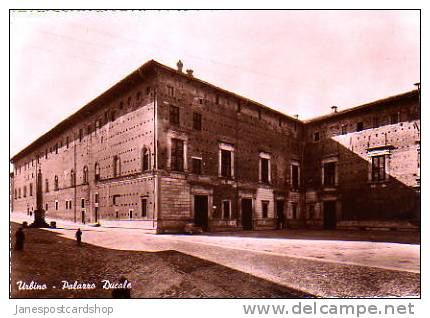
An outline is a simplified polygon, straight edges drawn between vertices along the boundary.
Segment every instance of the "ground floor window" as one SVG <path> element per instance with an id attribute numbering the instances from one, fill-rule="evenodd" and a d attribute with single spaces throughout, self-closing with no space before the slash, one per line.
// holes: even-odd
<path id="1" fill-rule="evenodd" d="M 223 218 L 226 219 L 230 219 L 231 213 L 231 201 L 227 200 L 224 200 L 223 203 Z"/>
<path id="2" fill-rule="evenodd" d="M 264 218 L 268 218 L 269 201 L 263 200 L 262 202 L 261 200 L 262 206 L 262 217 Z"/>

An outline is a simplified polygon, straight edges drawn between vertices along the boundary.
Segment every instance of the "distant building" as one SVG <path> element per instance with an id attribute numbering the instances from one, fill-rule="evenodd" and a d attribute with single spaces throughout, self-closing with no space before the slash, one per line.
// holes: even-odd
<path id="1" fill-rule="evenodd" d="M 413 228 L 419 224 L 420 208 L 420 131 L 419 94 L 416 90 L 339 112 L 335 106 L 331 114 L 306 121 L 298 120 L 196 78 L 190 70 L 183 74 L 181 62 L 176 70 L 151 60 L 35 141 L 12 158 L 14 171 L 11 182 L 13 212 L 30 213 L 37 208 L 36 196 L 49 218 L 127 227 L 138 227 L 152 232 L 181 231 L 186 223 L 194 222 L 207 231 L 278 228 L 282 222 L 286 227 L 345 228 L 388 227 Z"/>

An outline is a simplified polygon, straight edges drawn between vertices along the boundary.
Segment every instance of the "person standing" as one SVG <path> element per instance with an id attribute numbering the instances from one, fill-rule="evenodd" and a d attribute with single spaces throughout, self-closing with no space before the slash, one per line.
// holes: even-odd
<path id="1" fill-rule="evenodd" d="M 16 250 L 23 250 L 24 245 L 25 235 L 22 227 L 21 227 L 16 231 L 15 236 L 16 240 L 15 249 Z"/>
<path id="2" fill-rule="evenodd" d="M 80 246 L 81 244 L 82 231 L 81 231 L 79 227 L 75 235 L 76 237 L 77 245 Z"/>

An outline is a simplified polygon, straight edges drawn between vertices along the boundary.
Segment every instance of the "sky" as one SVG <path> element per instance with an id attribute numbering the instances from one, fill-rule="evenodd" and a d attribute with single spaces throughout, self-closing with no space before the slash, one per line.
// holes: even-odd
<path id="1" fill-rule="evenodd" d="M 420 81 L 420 11 L 382 11 L 298 11 L 54 11 L 14 11 L 10 17 L 10 104 L 11 134 L 10 147 L 12 156 L 151 58 L 174 68 L 178 59 L 183 61 L 184 69 L 192 68 L 196 77 L 259 102 L 289 115 L 298 114 L 301 120 L 329 113 L 334 104 L 340 110 L 415 89 L 413 84 Z"/>

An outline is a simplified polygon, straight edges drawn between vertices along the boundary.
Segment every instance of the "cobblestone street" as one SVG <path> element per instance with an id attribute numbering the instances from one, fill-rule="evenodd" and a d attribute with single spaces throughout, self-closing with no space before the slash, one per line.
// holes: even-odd
<path id="1" fill-rule="evenodd" d="M 181 235 L 156 235 L 144 234 L 139 230 L 128 229 L 83 227 L 83 242 L 87 244 L 84 248 L 78 249 L 72 240 L 77 226 L 64 223 L 56 230 L 27 230 L 28 246 L 23 254 L 14 252 L 12 257 L 13 281 L 21 280 L 46 282 L 59 284 L 62 280 L 86 282 L 107 279 L 116 281 L 122 273 L 133 282 L 133 297 L 303 297 L 295 290 L 321 297 L 345 297 L 420 296 L 419 245 L 381 242 L 357 241 L 357 237 L 352 241 L 330 240 L 326 237 L 316 240 L 300 238 L 284 239 L 269 237 L 254 237 L 253 233 L 243 233 L 230 236 L 218 234 L 191 236 Z M 50 290 L 46 297 L 72 297 L 110 297 L 109 290 L 67 292 Z M 30 297 L 32 292 L 22 292 L 15 289 L 12 297 Z M 30 255 L 31 244 L 39 245 L 35 254 Z M 381 241 L 386 234 L 375 234 Z"/>

